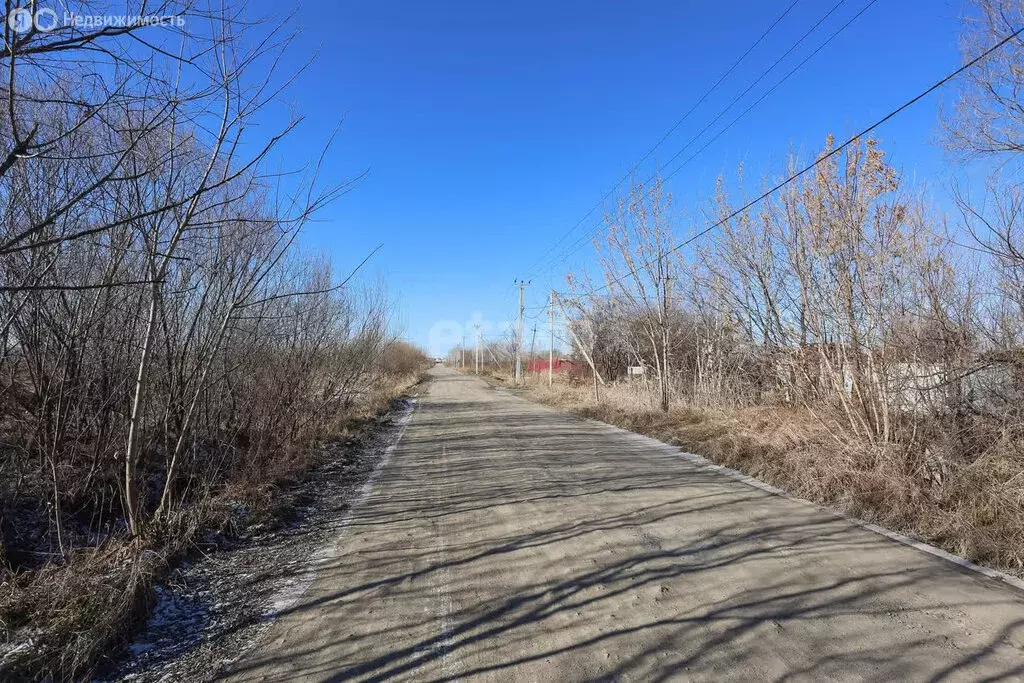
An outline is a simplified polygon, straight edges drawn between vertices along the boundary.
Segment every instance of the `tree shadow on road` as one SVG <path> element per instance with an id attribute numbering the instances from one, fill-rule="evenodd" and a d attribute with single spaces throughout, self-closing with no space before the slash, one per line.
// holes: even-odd
<path id="1" fill-rule="evenodd" d="M 746 679 L 788 681 L 844 678 L 886 680 L 1014 679 L 1024 674 L 1024 599 L 1018 591 L 859 528 L 833 514 L 747 486 L 589 422 L 478 391 L 465 401 L 454 397 L 422 404 L 398 452 L 350 523 L 339 556 L 320 567 L 317 587 L 279 617 L 283 641 L 234 667 L 232 680 L 452 680 L 464 678 L 543 680 L 545 675 L 574 680 Z"/>

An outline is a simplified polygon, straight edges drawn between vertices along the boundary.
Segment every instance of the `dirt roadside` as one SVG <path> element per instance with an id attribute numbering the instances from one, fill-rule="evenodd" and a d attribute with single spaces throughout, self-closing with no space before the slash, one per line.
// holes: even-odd
<path id="1" fill-rule="evenodd" d="M 1024 674 L 1024 592 L 864 529 L 828 511 L 745 484 L 653 440 L 544 407 L 449 370 L 435 368 L 433 381 L 394 455 L 311 588 L 272 625 L 263 644 L 230 668 L 231 681 L 449 680 L 465 678 L 484 681 L 681 680 L 932 680 L 1017 678 Z"/>
<path id="2" fill-rule="evenodd" d="M 166 581 L 155 587 L 156 605 L 150 618 L 128 647 L 116 655 L 98 672 L 97 681 L 208 681 L 259 642 L 280 610 L 289 606 L 314 579 L 310 560 L 342 532 L 365 486 L 399 438 L 411 415 L 415 398 L 394 400 L 391 410 L 365 429 L 363 439 L 326 443 L 320 465 L 308 472 L 299 486 L 282 494 L 287 500 L 286 516 L 272 524 L 244 525 L 245 510 L 237 511 L 242 523 L 238 533 L 229 538 L 209 536 L 203 540 L 208 552 L 200 552 L 174 570 Z"/>

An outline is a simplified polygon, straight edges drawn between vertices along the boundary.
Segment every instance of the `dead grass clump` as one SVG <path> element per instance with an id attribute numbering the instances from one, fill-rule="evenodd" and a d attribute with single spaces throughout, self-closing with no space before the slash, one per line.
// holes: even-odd
<path id="1" fill-rule="evenodd" d="M 1012 569 L 1020 573 L 1024 566 L 1024 457 L 1021 440 L 1008 435 L 992 445 L 979 457 L 969 464 L 954 470 L 944 488 L 943 504 L 949 513 L 939 531 L 956 542 L 964 554 L 976 561 Z"/>
<path id="2" fill-rule="evenodd" d="M 12 577 L 10 590 L 0 596 L 0 621 L 7 641 L 18 628 L 30 628 L 30 638 L 23 640 L 19 648 L 5 652 L 0 648 L 0 678 L 7 680 L 29 680 L 38 679 L 69 680 L 86 670 L 116 643 L 120 642 L 147 612 L 153 578 L 166 567 L 167 557 L 140 541 L 111 545 L 103 550 L 83 550 L 73 553 L 65 565 L 50 565 L 39 571 Z"/>
<path id="3" fill-rule="evenodd" d="M 149 612 L 153 601 L 152 587 L 166 569 L 210 531 L 216 537 L 240 537 L 258 525 L 277 525 L 290 516 L 303 494 L 297 486 L 311 466 L 316 465 L 318 449 L 301 439 L 302 446 L 273 449 L 268 456 L 250 452 L 214 480 L 195 483 L 204 490 L 187 505 L 172 507 L 167 514 L 149 523 L 143 536 L 131 540 L 119 535 L 97 548 L 74 550 L 61 560 L 33 570 L 14 572 L 0 562 L 0 680 L 85 680 L 101 657 L 117 650 Z M 420 372 L 383 381 L 340 419 L 344 431 L 334 431 L 335 436 L 360 433 L 389 408 L 391 402 L 423 378 Z"/>
<path id="4" fill-rule="evenodd" d="M 662 440 L 758 478 L 796 495 L 931 542 L 977 563 L 1024 575 L 1024 438 L 978 419 L 962 418 L 954 425 L 899 425 L 900 437 L 890 444 L 868 444 L 841 428 L 842 421 L 820 411 L 764 406 L 747 408 L 704 410 L 678 407 L 666 414 L 652 408 L 634 387 L 609 386 L 602 390 L 602 403 L 595 402 L 592 388 L 560 385 L 530 389 L 529 395 L 535 400 Z"/>

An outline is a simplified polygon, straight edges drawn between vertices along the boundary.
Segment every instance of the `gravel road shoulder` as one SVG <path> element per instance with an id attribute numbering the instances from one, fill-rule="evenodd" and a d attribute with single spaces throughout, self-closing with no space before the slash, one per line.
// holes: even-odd
<path id="1" fill-rule="evenodd" d="M 279 612 L 295 601 L 315 578 L 315 561 L 345 530 L 350 512 L 367 490 L 374 475 L 399 440 L 412 414 L 415 399 L 400 399 L 393 404 L 392 410 L 370 427 L 361 441 L 336 441 L 325 444 L 322 464 L 311 470 L 295 488 L 282 494 L 288 498 L 289 519 L 275 528 L 257 525 L 244 528 L 245 509 L 237 510 L 244 531 L 230 539 L 208 535 L 203 546 L 211 551 L 201 552 L 174 570 L 165 582 L 155 587 L 156 605 L 151 617 L 129 646 L 111 659 L 97 681 L 209 681 L 258 643 Z"/>

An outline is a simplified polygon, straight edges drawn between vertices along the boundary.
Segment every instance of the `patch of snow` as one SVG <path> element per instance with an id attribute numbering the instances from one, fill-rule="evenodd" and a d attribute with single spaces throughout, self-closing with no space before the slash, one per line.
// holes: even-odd
<path id="1" fill-rule="evenodd" d="M 287 525 L 246 529 L 243 539 L 228 539 L 211 532 L 204 540 L 221 549 L 181 564 L 163 585 L 154 587 L 155 606 L 148 620 L 135 639 L 97 681 L 138 681 L 144 683 L 211 679 L 251 648 L 267 631 L 274 618 L 299 600 L 315 579 L 318 566 L 343 552 L 340 544 L 353 513 L 372 493 L 373 485 L 401 439 L 413 414 L 413 401 L 404 401 L 360 443 L 328 443 L 325 462 L 310 472 L 307 481 L 286 495 L 317 495 L 301 499 L 302 505 L 292 505 L 299 517 Z M 251 512 L 238 503 L 233 507 L 237 515 L 246 516 Z M 300 558 L 313 558 L 304 564 Z"/>
<path id="2" fill-rule="evenodd" d="M 393 438 L 386 448 L 380 460 L 360 489 L 358 497 L 351 507 L 339 526 L 336 538 L 316 552 L 298 577 L 279 591 L 272 600 L 266 615 L 271 621 L 295 605 L 314 582 L 318 569 L 333 561 L 341 554 L 340 543 L 345 535 L 355 511 L 362 506 L 372 493 L 374 484 L 380 473 L 390 460 L 392 454 L 400 442 L 412 418 L 415 399 L 410 399 L 403 407 L 402 411 L 394 423 Z"/>

